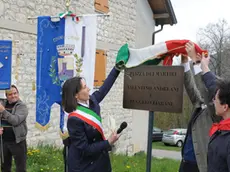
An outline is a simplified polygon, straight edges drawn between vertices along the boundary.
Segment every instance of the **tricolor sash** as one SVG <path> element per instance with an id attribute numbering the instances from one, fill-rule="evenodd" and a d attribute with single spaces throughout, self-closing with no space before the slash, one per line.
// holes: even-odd
<path id="1" fill-rule="evenodd" d="M 73 112 L 69 114 L 68 118 L 75 116 L 76 117 L 82 120 L 93 127 L 96 128 L 101 135 L 104 140 L 105 140 L 105 138 L 103 130 L 101 121 L 102 121 L 100 116 L 98 115 L 93 111 L 85 107 L 81 106 L 77 106 L 77 107 L 76 111 Z"/>

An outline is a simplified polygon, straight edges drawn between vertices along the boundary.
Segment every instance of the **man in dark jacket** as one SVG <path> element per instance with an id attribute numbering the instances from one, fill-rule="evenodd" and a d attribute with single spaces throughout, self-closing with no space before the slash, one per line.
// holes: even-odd
<path id="1" fill-rule="evenodd" d="M 191 116 L 187 130 L 187 132 L 183 147 L 182 148 L 182 160 L 179 172 L 207 172 L 207 156 L 209 137 L 209 130 L 213 123 L 213 121 L 219 120 L 215 117 L 215 113 L 213 110 L 213 106 L 210 102 L 207 91 L 202 80 L 202 74 L 201 68 L 197 65 L 193 66 L 195 76 L 193 78 L 190 68 L 190 64 L 187 57 L 183 57 L 182 62 L 185 68 L 184 82 L 185 88 L 190 99 L 194 107 L 194 110 Z M 188 55 L 192 58 L 197 55 L 195 51 L 194 45 L 187 47 Z"/>
<path id="2" fill-rule="evenodd" d="M 209 134 L 210 135 L 210 139 L 208 147 L 208 172 L 229 172 L 230 170 L 230 81 L 224 80 L 226 79 L 221 79 L 217 80 L 217 77 L 211 73 L 208 66 L 209 62 L 209 58 L 202 57 L 204 58 L 200 59 L 195 59 L 201 61 L 201 66 L 203 73 L 203 78 L 205 85 L 209 91 L 209 93 L 213 95 L 213 92 L 215 92 L 214 96 L 213 101 L 215 108 L 216 115 L 221 117 L 224 119 L 219 123 L 213 124 Z"/>
<path id="3" fill-rule="evenodd" d="M 26 119 L 28 115 L 28 111 L 27 107 L 19 98 L 19 94 L 18 90 L 16 86 L 12 85 L 10 89 L 6 91 L 6 95 L 7 99 L 2 101 L 0 104 L 0 111 L 1 123 L 3 127 L 3 131 L 2 135 L 3 141 L 3 147 L 4 161 L 2 164 L 2 172 L 7 172 L 11 171 L 12 163 L 12 157 L 14 158 L 16 166 L 16 172 L 26 172 L 26 165 L 27 149 L 26 140 L 27 130 Z"/>

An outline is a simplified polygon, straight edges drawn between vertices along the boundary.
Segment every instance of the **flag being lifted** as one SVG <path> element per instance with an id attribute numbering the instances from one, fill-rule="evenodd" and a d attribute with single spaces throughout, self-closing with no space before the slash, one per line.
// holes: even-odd
<path id="1" fill-rule="evenodd" d="M 172 65 L 173 59 L 174 56 L 183 55 L 187 56 L 187 53 L 185 49 L 185 45 L 191 40 L 171 40 L 163 42 L 157 44 L 146 47 L 139 49 L 128 48 L 128 44 L 123 45 L 120 49 L 117 56 L 116 62 L 116 66 L 120 71 L 120 69 L 136 67 L 142 64 L 153 65 L 157 65 L 162 61 L 163 61 L 163 65 L 167 66 L 168 65 Z M 194 44 L 197 53 L 208 55 L 207 51 L 202 49 L 196 44 Z"/>

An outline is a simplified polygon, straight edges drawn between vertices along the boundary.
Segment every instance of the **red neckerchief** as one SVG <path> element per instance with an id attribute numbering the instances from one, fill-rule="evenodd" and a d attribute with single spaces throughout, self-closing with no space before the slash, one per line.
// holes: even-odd
<path id="1" fill-rule="evenodd" d="M 223 120 L 219 123 L 214 123 L 211 128 L 209 132 L 209 136 L 211 137 L 216 131 L 221 130 L 226 130 L 224 131 L 229 130 L 230 130 L 230 118 L 229 118 L 225 120 Z"/>

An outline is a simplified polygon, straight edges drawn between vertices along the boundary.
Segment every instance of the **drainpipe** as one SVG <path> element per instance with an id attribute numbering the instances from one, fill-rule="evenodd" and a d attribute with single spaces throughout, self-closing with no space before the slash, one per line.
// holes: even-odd
<path id="1" fill-rule="evenodd" d="M 163 26 L 165 25 L 161 25 L 161 28 L 158 30 L 154 32 L 153 31 L 152 38 L 152 45 L 156 44 L 155 43 L 155 34 L 156 34 L 162 31 L 163 30 Z"/>
<path id="2" fill-rule="evenodd" d="M 152 135 L 153 131 L 154 117 L 154 113 L 153 111 L 149 111 L 148 129 L 148 136 L 147 151 L 146 169 L 146 172 L 151 172 L 151 167 L 152 151 Z M 163 25 L 160 26 L 162 27 L 158 30 L 154 32 L 153 31 L 152 38 L 152 45 L 154 45 L 155 41 L 155 34 L 163 30 Z"/>

